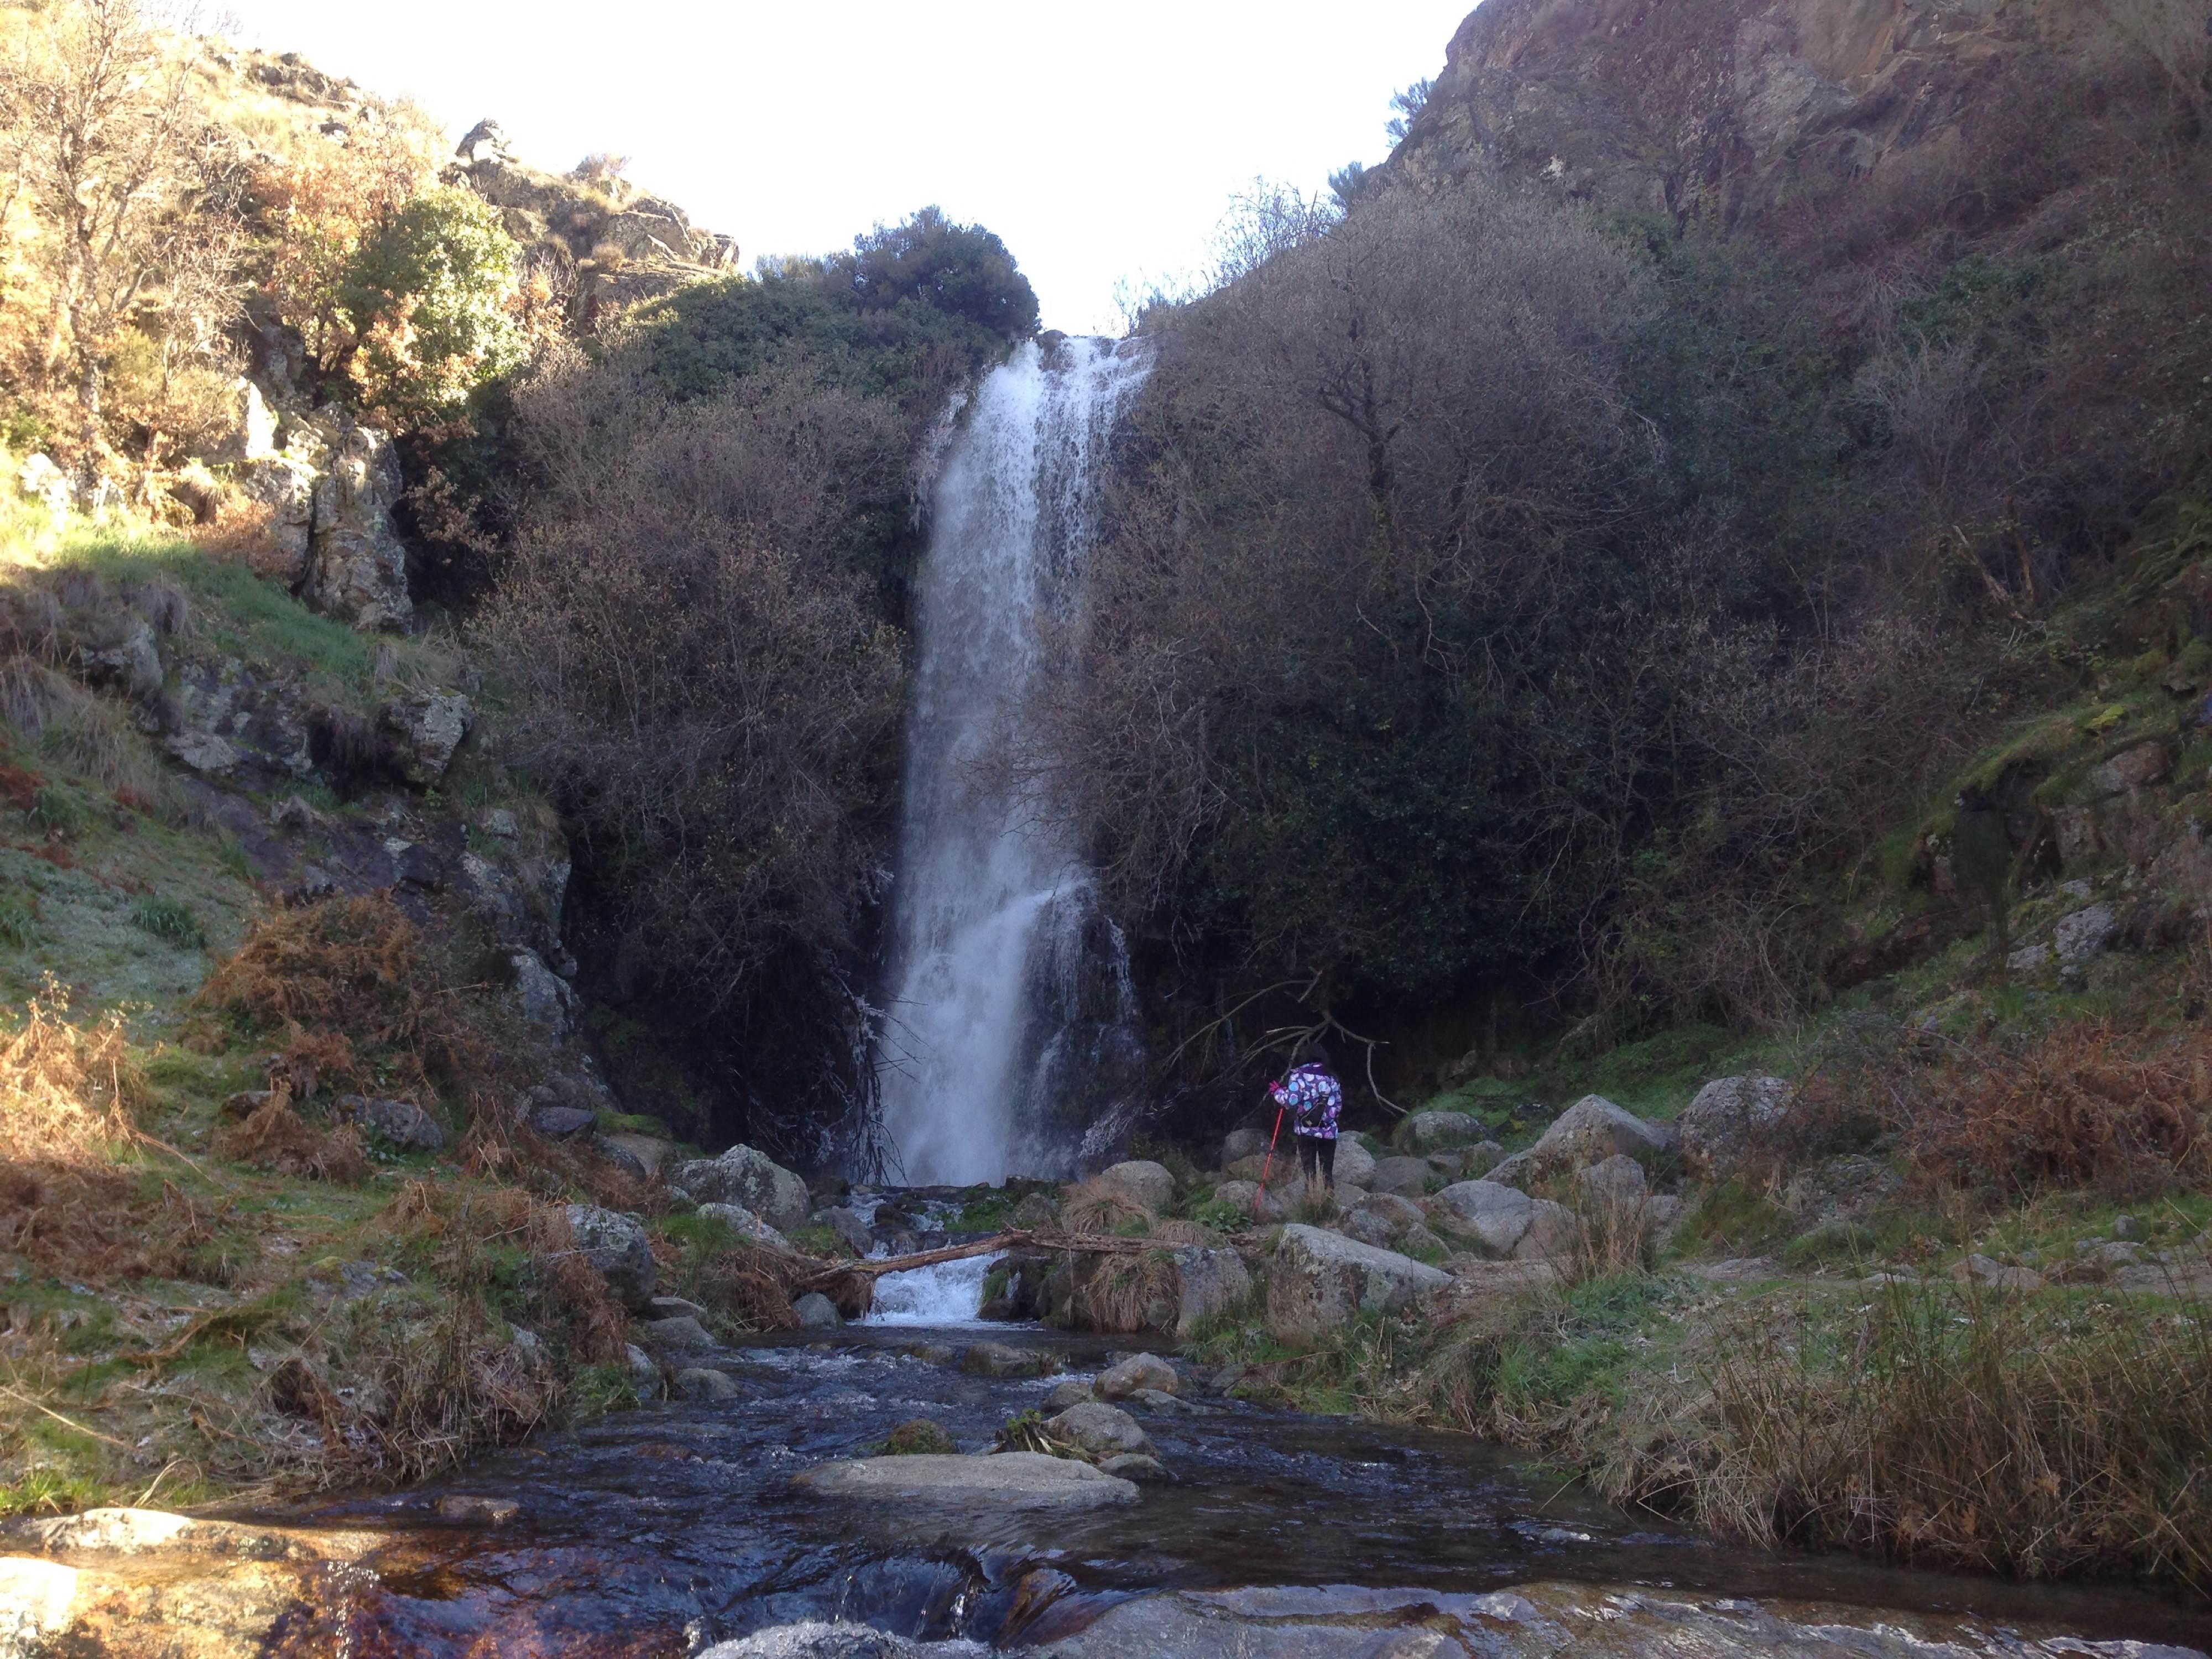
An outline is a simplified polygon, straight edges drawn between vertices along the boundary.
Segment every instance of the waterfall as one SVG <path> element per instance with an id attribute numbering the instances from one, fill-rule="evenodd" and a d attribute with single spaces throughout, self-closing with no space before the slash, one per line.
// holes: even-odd
<path id="1" fill-rule="evenodd" d="M 918 651 L 908 721 L 903 819 L 893 893 L 889 1006 L 877 1053 L 885 1127 L 910 1182 L 966 1184 L 1068 1170 L 1093 1119 L 1133 1077 L 1138 1054 L 1121 935 L 1102 914 L 1080 854 L 1030 788 L 989 763 L 1040 670 L 1040 624 L 1074 615 L 1094 520 L 1097 475 L 1115 416 L 1147 372 L 1148 358 L 1134 343 L 1052 337 L 1024 345 L 984 380 L 945 451 L 934 491 L 931 538 L 915 583 Z"/>

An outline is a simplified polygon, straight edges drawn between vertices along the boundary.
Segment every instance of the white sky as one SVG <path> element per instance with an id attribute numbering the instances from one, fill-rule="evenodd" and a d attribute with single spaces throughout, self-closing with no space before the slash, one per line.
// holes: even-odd
<path id="1" fill-rule="evenodd" d="M 695 223 L 736 236 L 748 267 L 758 254 L 830 252 L 877 222 L 894 222 L 928 202 L 1000 234 L 1039 291 L 1048 327 L 1113 331 L 1116 279 L 1173 277 L 1198 267 L 1228 202 L 1259 176 L 1312 190 L 1346 161 L 1382 159 L 1392 92 L 1442 68 L 1445 44 L 1474 0 L 1374 0 L 1355 6 L 1303 0 L 1123 0 L 1115 4 L 955 0 L 921 3 L 647 0 L 580 4 L 569 0 L 219 0 L 240 43 L 293 52 L 378 94 L 413 96 L 459 135 L 483 115 L 498 119 L 522 160 L 562 172 L 592 149 L 630 155 L 629 179 L 684 207 Z"/>

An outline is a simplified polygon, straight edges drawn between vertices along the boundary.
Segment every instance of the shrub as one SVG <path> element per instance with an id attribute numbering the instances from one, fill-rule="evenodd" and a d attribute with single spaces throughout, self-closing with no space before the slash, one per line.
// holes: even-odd
<path id="1" fill-rule="evenodd" d="M 180 902 L 155 898 L 142 900 L 131 912 L 133 924 L 161 939 L 187 948 L 202 948 L 206 943 L 205 933 L 192 909 Z"/>
<path id="2" fill-rule="evenodd" d="M 410 426 L 459 415 L 477 387 L 520 368 L 527 356 L 526 340 L 514 312 L 519 289 L 514 244 L 495 209 L 466 190 L 441 187 L 410 199 L 363 238 L 348 264 L 337 304 L 359 342 L 347 364 L 368 406 Z"/>

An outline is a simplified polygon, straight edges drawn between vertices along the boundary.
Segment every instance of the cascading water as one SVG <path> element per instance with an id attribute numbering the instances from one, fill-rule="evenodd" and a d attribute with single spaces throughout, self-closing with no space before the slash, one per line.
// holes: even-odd
<path id="1" fill-rule="evenodd" d="M 893 902 L 890 1006 L 877 1052 L 885 1127 L 913 1183 L 997 1182 L 1010 1173 L 1060 1174 L 1075 1161 L 1085 1130 L 1138 1058 L 1121 934 L 1098 911 L 1089 870 L 1032 788 L 990 763 L 1040 671 L 1041 624 L 1074 613 L 1094 521 L 1097 475 L 1115 419 L 1149 368 L 1144 349 L 1127 341 L 1055 338 L 1026 343 L 986 379 L 946 453 L 935 489 L 932 536 L 915 590 L 919 648 L 906 738 L 905 807 Z"/>

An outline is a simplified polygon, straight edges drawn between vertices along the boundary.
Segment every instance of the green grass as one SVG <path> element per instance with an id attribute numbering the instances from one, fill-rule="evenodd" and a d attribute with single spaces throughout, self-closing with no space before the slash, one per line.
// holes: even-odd
<path id="1" fill-rule="evenodd" d="M 41 942 L 42 935 L 38 924 L 34 899 L 15 893 L 0 893 L 0 944 L 19 950 L 31 950 Z"/>
<path id="2" fill-rule="evenodd" d="M 1677 1250 L 1686 1254 L 1711 1248 L 1734 1256 L 1752 1256 L 1780 1247 L 1793 1230 L 1789 1215 L 1770 1196 L 1741 1182 L 1724 1180 L 1705 1188 L 1685 1218 L 1676 1237 Z"/>
<path id="3" fill-rule="evenodd" d="M 207 941 L 205 933 L 195 914 L 188 906 L 173 900 L 150 898 L 141 901 L 134 908 L 131 917 L 135 925 L 158 937 L 187 948 L 204 948 Z"/>

